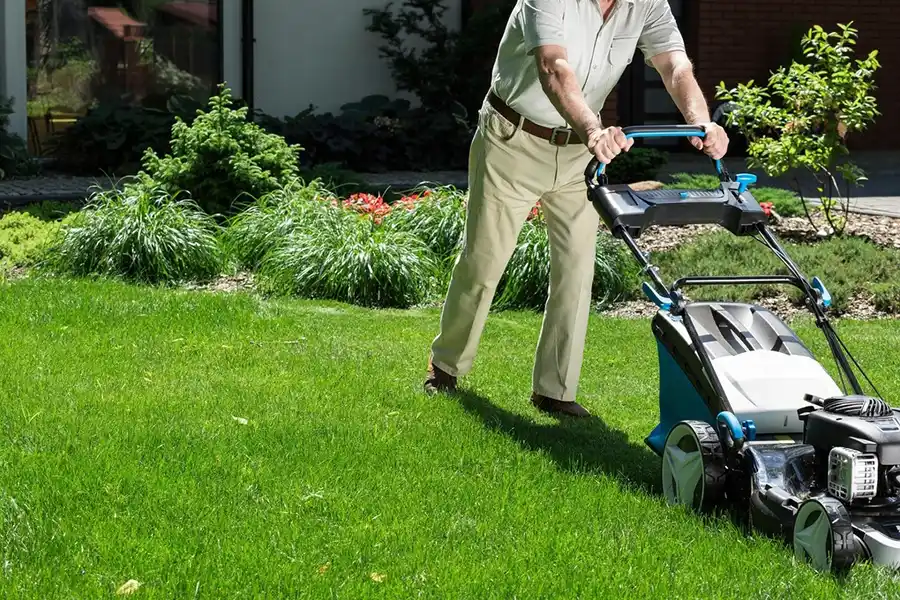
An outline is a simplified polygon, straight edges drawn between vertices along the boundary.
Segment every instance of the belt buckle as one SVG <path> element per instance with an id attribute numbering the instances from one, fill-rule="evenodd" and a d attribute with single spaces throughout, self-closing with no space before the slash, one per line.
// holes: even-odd
<path id="1" fill-rule="evenodd" d="M 565 146 L 569 145 L 573 131 L 569 128 L 565 127 L 556 127 L 552 129 L 550 139 L 550 144 L 556 146 Z M 560 133 L 564 133 L 566 137 L 564 143 L 556 143 L 557 138 Z"/>

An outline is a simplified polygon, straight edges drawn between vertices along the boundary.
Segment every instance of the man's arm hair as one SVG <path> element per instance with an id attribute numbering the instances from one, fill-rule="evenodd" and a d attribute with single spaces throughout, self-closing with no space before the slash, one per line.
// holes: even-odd
<path id="1" fill-rule="evenodd" d="M 574 71 L 568 61 L 567 52 L 564 47 L 555 45 L 544 45 L 536 48 L 534 52 L 542 88 L 557 110 L 583 141 L 587 141 L 591 134 L 603 128 L 598 116 L 587 104 Z"/>
<path id="2" fill-rule="evenodd" d="M 660 74 L 667 90 L 688 124 L 693 125 L 707 123 L 711 121 L 708 104 L 700 87 L 694 75 L 693 65 L 686 53 L 679 50 L 659 54 L 651 58 L 651 63 Z"/>

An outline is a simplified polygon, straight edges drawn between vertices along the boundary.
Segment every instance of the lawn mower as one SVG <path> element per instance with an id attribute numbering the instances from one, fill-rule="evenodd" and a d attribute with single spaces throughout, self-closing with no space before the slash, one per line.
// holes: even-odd
<path id="1" fill-rule="evenodd" d="M 808 281 L 768 228 L 768 216 L 749 191 L 757 177 L 744 173 L 731 177 L 721 160 L 712 161 L 721 183 L 716 190 L 635 190 L 627 185 L 608 185 L 603 164 L 594 158 L 585 171 L 589 198 L 613 236 L 626 244 L 648 278 L 642 290 L 658 308 L 651 322 L 659 360 L 659 423 L 644 441 L 661 459 L 662 490 L 667 502 L 701 512 L 728 510 L 755 530 L 779 538 L 792 547 L 796 557 L 822 572 L 845 573 L 859 560 L 900 568 L 900 414 L 885 401 L 834 330 L 827 316 L 832 296 L 818 277 Z M 781 259 L 787 275 L 729 276 L 686 276 L 667 286 L 636 241 L 649 226 L 717 225 L 737 236 L 752 236 Z M 840 386 L 792 329 L 770 310 L 752 303 L 689 301 L 682 290 L 690 286 L 785 285 L 797 287 L 829 346 L 841 382 Z M 675 125 L 624 127 L 627 138 L 705 137 L 702 126 Z M 872 390 L 869 396 L 861 386 L 860 375 Z"/>

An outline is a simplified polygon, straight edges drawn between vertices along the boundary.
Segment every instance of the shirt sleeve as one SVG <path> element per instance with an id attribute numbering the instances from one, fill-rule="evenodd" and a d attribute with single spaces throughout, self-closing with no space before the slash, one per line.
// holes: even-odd
<path id="1" fill-rule="evenodd" d="M 645 61 L 649 63 L 651 58 L 662 53 L 679 50 L 685 51 L 684 40 L 667 0 L 653 0 L 638 42 L 638 46 L 643 54 Z"/>
<path id="2" fill-rule="evenodd" d="M 526 50 L 529 54 L 536 48 L 543 45 L 554 45 L 565 46 L 564 26 L 565 8 L 565 0 L 523 0 L 520 16 Z"/>

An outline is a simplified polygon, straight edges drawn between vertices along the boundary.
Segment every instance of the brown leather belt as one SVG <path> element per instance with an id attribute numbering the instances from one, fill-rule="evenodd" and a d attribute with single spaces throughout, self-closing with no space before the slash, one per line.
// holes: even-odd
<path id="1" fill-rule="evenodd" d="M 581 139 L 573 129 L 565 127 L 550 128 L 539 125 L 523 117 L 508 105 L 493 92 L 488 93 L 488 100 L 490 104 L 497 112 L 514 125 L 518 125 L 521 119 L 521 127 L 523 131 L 540 138 L 549 141 L 551 145 L 566 146 L 576 143 L 582 143 Z"/>

